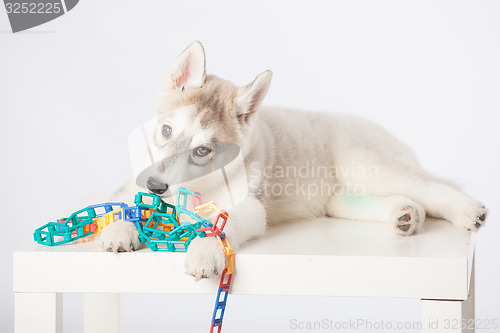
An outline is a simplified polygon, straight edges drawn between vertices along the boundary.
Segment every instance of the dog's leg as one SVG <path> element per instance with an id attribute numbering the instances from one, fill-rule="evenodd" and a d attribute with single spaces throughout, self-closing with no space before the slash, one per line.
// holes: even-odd
<path id="1" fill-rule="evenodd" d="M 101 246 L 104 251 L 121 252 L 125 251 L 129 252 L 137 250 L 141 247 L 141 243 L 139 240 L 139 233 L 135 224 L 131 222 L 118 221 L 111 224 L 104 228 L 100 235 L 99 241 Z M 113 202 L 120 202 L 129 203 L 131 207 L 134 205 L 133 201 L 134 195 L 143 189 L 137 187 L 134 180 L 130 180 L 128 184 L 114 193 L 110 201 Z"/>
<path id="2" fill-rule="evenodd" d="M 422 204 L 427 214 L 434 217 L 446 219 L 461 229 L 474 231 L 480 228 L 485 222 L 487 211 L 485 205 L 473 198 L 465 194 L 452 185 L 446 184 L 446 182 L 435 179 L 422 178 L 414 181 L 405 182 L 406 187 L 403 191 L 406 195 Z"/>
<path id="3" fill-rule="evenodd" d="M 339 169 L 369 170 L 367 172 L 358 174 L 352 172 L 345 176 L 339 173 L 338 182 L 346 188 L 348 193 L 353 193 L 348 189 L 362 189 L 364 194 L 376 197 L 389 197 L 394 195 L 403 196 L 423 207 L 427 215 L 448 220 L 459 228 L 467 230 L 476 230 L 485 223 L 487 210 L 482 203 L 466 195 L 450 182 L 433 177 L 421 168 L 415 157 L 410 154 L 405 155 L 406 149 L 396 147 L 391 149 L 397 153 L 389 154 L 380 154 L 373 151 L 362 149 L 358 151 L 353 148 L 339 165 Z M 416 208 L 413 204 L 407 205 Z"/>
<path id="4" fill-rule="evenodd" d="M 334 217 L 347 219 L 385 222 L 389 222 L 391 227 L 396 234 L 406 236 L 412 235 L 421 227 L 425 219 L 425 210 L 421 205 L 404 196 L 395 195 L 386 197 L 370 196 L 342 195 L 332 196 L 327 203 L 326 210 L 327 215 Z"/>
<path id="5" fill-rule="evenodd" d="M 388 197 L 394 195 L 402 195 L 423 206 L 427 215 L 449 220 L 459 228 L 469 230 L 477 230 L 485 221 L 487 210 L 482 203 L 464 194 L 451 183 L 431 176 L 421 167 L 416 155 L 407 145 L 401 142 L 387 132 L 374 124 L 358 119 L 346 117 L 337 118 L 336 137 L 332 152 L 333 160 L 338 170 L 336 181 L 348 189 L 360 188 L 364 190 L 363 194 L 382 197 Z M 349 189 L 346 193 L 360 193 Z"/>
<path id="6" fill-rule="evenodd" d="M 224 231 L 225 232 L 232 247 L 236 250 L 245 242 L 250 239 L 260 236 L 264 233 L 266 226 L 266 213 L 263 205 L 253 194 L 249 194 L 243 201 L 229 211 L 229 218 Z M 192 275 L 198 280 L 202 278 L 211 278 L 223 272 L 225 258 L 222 249 L 215 237 L 194 238 L 188 249 L 185 261 L 186 273 Z"/>
<path id="7" fill-rule="evenodd" d="M 100 236 L 100 243 L 103 250 L 113 252 L 115 253 L 120 252 L 129 252 L 137 250 L 140 248 L 141 244 L 139 240 L 139 232 L 135 224 L 131 222 L 118 221 L 111 224 L 104 228 Z"/>
<path id="8" fill-rule="evenodd" d="M 377 177 L 374 177 L 361 182 L 352 183 L 348 185 L 358 184 L 362 186 L 368 194 L 380 197 L 389 197 L 395 194 L 403 196 L 414 202 L 422 206 L 428 216 L 445 219 L 451 222 L 459 228 L 466 230 L 476 230 L 484 224 L 486 218 L 487 210 L 484 204 L 475 199 L 468 196 L 459 190 L 452 184 L 442 180 L 429 176 L 424 170 L 413 168 L 384 167 L 379 165 Z"/>

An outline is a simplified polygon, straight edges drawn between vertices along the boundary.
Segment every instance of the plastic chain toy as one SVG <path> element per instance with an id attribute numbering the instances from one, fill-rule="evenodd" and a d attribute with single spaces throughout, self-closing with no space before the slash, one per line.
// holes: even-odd
<path id="1" fill-rule="evenodd" d="M 135 206 L 130 207 L 126 204 L 120 202 L 99 204 L 86 207 L 72 214 L 67 218 L 58 219 L 57 222 L 50 222 L 35 230 L 34 238 L 37 243 L 49 246 L 56 246 L 72 242 L 91 235 L 98 234 L 108 225 L 121 220 L 134 223 L 139 230 L 139 239 L 153 251 L 185 252 L 194 237 L 216 237 L 223 250 L 225 257 L 225 267 L 222 273 L 211 323 L 210 333 L 214 332 L 214 328 L 220 333 L 228 295 L 234 270 L 234 254 L 231 246 L 223 231 L 229 216 L 227 212 L 219 208 L 216 203 L 212 201 L 202 205 L 202 193 L 180 187 L 177 196 L 177 205 L 174 206 L 164 202 L 159 196 L 152 194 L 139 192 L 134 199 Z M 213 224 L 201 216 L 214 211 L 219 212 Z M 193 211 L 186 209 L 189 196 L 191 196 Z"/>

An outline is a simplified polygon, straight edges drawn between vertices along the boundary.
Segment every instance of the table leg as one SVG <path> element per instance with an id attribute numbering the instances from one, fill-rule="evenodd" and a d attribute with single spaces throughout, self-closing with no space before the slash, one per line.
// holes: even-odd
<path id="1" fill-rule="evenodd" d="M 469 295 L 467 299 L 463 301 L 441 300 L 421 300 L 421 310 L 422 332 L 429 333 L 472 333 L 476 330 L 474 328 L 475 322 L 474 299 L 474 264 L 472 264 L 472 268 L 469 289 Z"/>
<path id="2" fill-rule="evenodd" d="M 15 333 L 30 333 L 34 332 L 41 333 L 62 333 L 62 293 L 15 293 Z"/>
<path id="3" fill-rule="evenodd" d="M 84 293 L 84 333 L 120 333 L 120 297 L 118 293 Z"/>

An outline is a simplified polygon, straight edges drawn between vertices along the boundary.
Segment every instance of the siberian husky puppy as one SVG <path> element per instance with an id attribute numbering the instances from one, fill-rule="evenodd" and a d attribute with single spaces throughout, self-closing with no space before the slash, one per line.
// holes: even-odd
<path id="1" fill-rule="evenodd" d="M 484 224 L 487 210 L 482 203 L 466 195 L 449 182 L 433 177 L 422 169 L 413 151 L 406 145 L 374 123 L 351 115 L 300 111 L 282 108 L 260 108 L 270 86 L 272 71 L 264 71 L 250 85 L 239 87 L 214 75 L 206 75 L 204 50 L 200 42 L 194 42 L 180 55 L 168 76 L 154 111 L 155 124 L 150 139 L 157 150 L 163 151 L 165 159 L 154 166 L 154 173 L 144 181 L 150 192 L 163 196 L 175 194 L 168 188 L 179 183 L 185 173 L 197 168 L 202 168 L 216 159 L 222 144 L 238 145 L 243 158 L 247 186 L 242 200 L 229 209 L 230 218 L 225 230 L 235 250 L 249 239 L 261 236 L 268 225 L 293 220 L 322 216 L 328 216 L 346 219 L 382 221 L 387 223 L 396 235 L 409 236 L 417 232 L 424 222 L 426 215 L 448 220 L 460 229 L 475 231 Z M 224 256 L 216 238 L 194 238 L 187 252 L 185 264 L 187 272 L 197 279 L 213 277 L 221 273 L 224 267 Z M 133 223 L 117 222 L 109 226 L 101 233 L 102 248 L 111 251 L 130 251 L 139 248 L 138 233 Z M 192 188 L 199 189 L 208 200 L 212 200 L 223 186 L 200 176 Z M 136 185 L 136 178 L 116 193 L 115 200 L 130 201 L 137 191 L 145 191 Z M 181 155 L 185 157 L 168 162 L 168 157 Z M 191 114 L 185 109 L 192 105 Z"/>

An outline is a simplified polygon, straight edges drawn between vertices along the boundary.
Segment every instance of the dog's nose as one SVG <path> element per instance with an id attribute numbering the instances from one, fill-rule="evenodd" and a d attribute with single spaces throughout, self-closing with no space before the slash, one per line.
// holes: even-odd
<path id="1" fill-rule="evenodd" d="M 150 192 L 154 193 L 155 194 L 160 195 L 166 192 L 168 188 L 168 184 L 163 183 L 152 177 L 149 177 L 147 181 L 147 186 Z"/>

